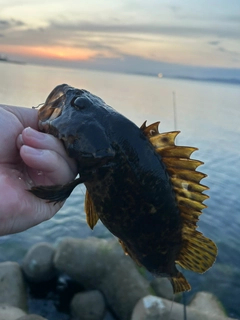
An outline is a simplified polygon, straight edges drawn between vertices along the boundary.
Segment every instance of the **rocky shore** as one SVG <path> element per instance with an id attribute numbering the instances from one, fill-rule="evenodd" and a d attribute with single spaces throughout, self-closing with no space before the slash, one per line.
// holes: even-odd
<path id="1" fill-rule="evenodd" d="M 49 308 L 48 301 L 55 299 L 54 304 L 63 312 L 58 315 L 58 320 L 156 320 L 160 319 L 183 320 L 183 305 L 175 301 L 180 301 L 181 295 L 174 297 L 174 303 L 171 285 L 167 279 L 157 278 L 150 282 L 142 276 L 141 271 L 128 256 L 124 255 L 120 246 L 116 240 L 106 240 L 94 238 L 82 239 L 65 238 L 56 248 L 47 243 L 40 243 L 29 249 L 21 265 L 15 262 L 6 262 L 0 263 L 0 320 L 54 320 L 50 316 L 46 316 L 45 309 Z M 187 308 L 187 320 L 221 320 L 228 319 L 221 304 L 213 294 L 205 292 L 198 292 Z M 34 295 L 46 300 L 46 307 L 39 307 L 37 314 L 31 312 L 31 301 L 29 297 Z M 53 297 L 53 289 L 58 292 L 58 300 Z"/>

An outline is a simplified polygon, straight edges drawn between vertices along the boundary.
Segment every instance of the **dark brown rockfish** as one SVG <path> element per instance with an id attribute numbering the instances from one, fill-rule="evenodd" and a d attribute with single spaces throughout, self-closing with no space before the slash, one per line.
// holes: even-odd
<path id="1" fill-rule="evenodd" d="M 80 177 L 67 185 L 46 187 L 42 186 L 32 188 L 31 192 L 41 198 L 54 202 L 63 201 L 70 195 L 74 187 L 80 183 L 84 183 L 86 187 L 85 209 L 89 226 L 93 228 L 99 219 L 119 240 L 124 250 L 132 259 L 155 275 L 168 277 L 172 284 L 174 292 L 190 290 L 190 285 L 180 271 L 176 267 L 176 263 L 182 267 L 202 274 L 211 267 L 216 257 L 217 249 L 214 243 L 197 231 L 197 222 L 202 210 L 205 206 L 202 202 L 209 197 L 202 193 L 207 187 L 199 183 L 206 175 L 195 170 L 202 162 L 190 159 L 190 155 L 197 148 L 178 146 L 174 145 L 178 131 L 159 133 L 158 128 L 159 122 L 146 126 L 146 122 L 139 128 L 129 120 L 104 103 L 100 98 L 85 90 L 80 90 L 64 84 L 58 86 L 51 92 L 46 101 L 39 111 L 39 125 L 40 129 L 55 136 L 63 141 L 68 155 L 77 161 Z"/>

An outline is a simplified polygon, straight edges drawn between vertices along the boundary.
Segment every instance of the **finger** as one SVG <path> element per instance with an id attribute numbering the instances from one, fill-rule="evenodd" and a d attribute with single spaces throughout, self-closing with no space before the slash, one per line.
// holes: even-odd
<path id="1" fill-rule="evenodd" d="M 32 169 L 29 169 L 29 174 L 31 178 L 35 184 L 44 184 L 42 185 L 51 184 L 64 184 L 74 179 L 76 174 L 72 171 L 65 158 L 61 156 L 56 152 L 51 150 L 37 149 L 30 147 L 26 145 L 23 145 L 20 150 L 21 157 L 26 165 Z"/>
<path id="2" fill-rule="evenodd" d="M 23 130 L 22 135 L 23 144 L 25 144 L 34 148 L 42 149 L 46 149 L 53 150 L 57 151 L 60 155 L 64 156 L 66 152 L 60 140 L 56 138 L 49 134 L 44 133 L 33 129 L 30 127 L 28 127 Z"/>
<path id="3" fill-rule="evenodd" d="M 7 105 L 0 105 L 0 107 L 10 112 L 15 115 L 22 124 L 24 127 L 28 127 L 28 126 L 38 129 L 38 111 L 35 109 L 20 107 L 13 106 Z"/>
<path id="4" fill-rule="evenodd" d="M 53 136 L 49 134 L 43 133 L 28 127 L 23 130 L 22 135 L 23 136 L 18 137 L 17 142 L 17 144 L 21 145 L 21 143 L 27 145 L 36 149 L 42 149 L 51 150 L 56 152 L 62 157 L 63 157 L 70 167 L 75 174 L 77 173 L 77 169 L 75 160 L 71 159 L 66 153 L 66 151 L 61 141 Z"/>

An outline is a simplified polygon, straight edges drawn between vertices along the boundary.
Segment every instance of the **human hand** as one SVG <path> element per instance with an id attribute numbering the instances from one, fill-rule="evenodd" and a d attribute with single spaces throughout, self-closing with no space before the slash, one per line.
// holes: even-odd
<path id="1" fill-rule="evenodd" d="M 68 157 L 62 144 L 61 141 L 48 134 L 37 131 L 38 127 L 37 111 L 33 109 L 0 105 L 0 235 L 14 233 L 22 231 L 51 218 L 62 206 L 63 202 L 54 204 L 38 198 L 26 190 L 36 185 L 46 185 L 65 184 L 74 179 L 77 173 L 77 166 L 74 160 Z"/>

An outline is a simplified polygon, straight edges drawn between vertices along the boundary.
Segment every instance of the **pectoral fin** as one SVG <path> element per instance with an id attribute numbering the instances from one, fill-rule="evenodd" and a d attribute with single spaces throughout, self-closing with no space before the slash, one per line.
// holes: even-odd
<path id="1" fill-rule="evenodd" d="M 79 178 L 67 184 L 63 185 L 43 186 L 39 186 L 33 187 L 29 190 L 27 190 L 39 198 L 46 200 L 48 200 L 48 202 L 55 202 L 55 203 L 59 202 L 64 201 L 68 198 L 75 187 L 79 184 L 83 183 L 85 181 L 83 178 Z"/>
<path id="2" fill-rule="evenodd" d="M 85 200 L 85 209 L 87 222 L 90 228 L 93 229 L 99 219 L 98 215 L 96 211 L 93 203 L 88 191 L 86 191 Z"/>

